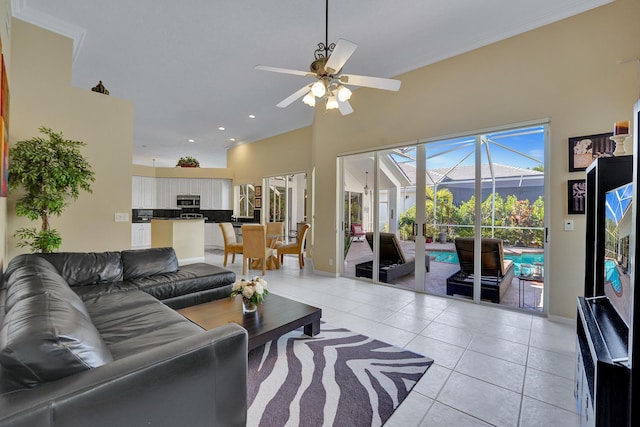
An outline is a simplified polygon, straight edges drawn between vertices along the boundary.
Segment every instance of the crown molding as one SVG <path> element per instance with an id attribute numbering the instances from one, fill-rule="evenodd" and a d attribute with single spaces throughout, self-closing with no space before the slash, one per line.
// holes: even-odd
<path id="1" fill-rule="evenodd" d="M 79 52 L 82 47 L 86 33 L 86 29 L 69 23 L 35 9 L 28 6 L 27 0 L 11 0 L 12 16 L 29 23 L 72 39 L 73 43 L 72 61 L 75 62 Z"/>

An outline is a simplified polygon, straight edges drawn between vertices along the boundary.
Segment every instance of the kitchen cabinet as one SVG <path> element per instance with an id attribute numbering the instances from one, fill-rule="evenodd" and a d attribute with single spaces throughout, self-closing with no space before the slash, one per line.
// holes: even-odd
<path id="1" fill-rule="evenodd" d="M 220 227 L 217 223 L 205 223 L 204 230 L 205 234 L 204 238 L 205 248 L 224 249 L 224 241 L 222 233 Z"/>
<path id="2" fill-rule="evenodd" d="M 156 207 L 156 180 L 152 177 L 132 176 L 132 209 L 152 209 Z"/>
<path id="3" fill-rule="evenodd" d="M 154 208 L 161 209 L 177 209 L 176 200 L 178 195 L 201 195 L 200 208 L 205 210 L 232 209 L 231 204 L 231 180 L 226 179 L 180 178 L 155 178 L 154 189 Z M 134 194 L 135 192 L 135 185 L 142 185 L 134 182 Z"/>
<path id="4" fill-rule="evenodd" d="M 141 248 L 151 248 L 151 223 L 135 223 L 131 225 L 132 229 L 131 247 L 136 249 Z"/>
<path id="5" fill-rule="evenodd" d="M 170 209 L 175 208 L 171 205 L 175 205 L 175 198 L 173 199 L 170 198 L 170 178 L 156 178 L 156 207 L 159 209 Z"/>

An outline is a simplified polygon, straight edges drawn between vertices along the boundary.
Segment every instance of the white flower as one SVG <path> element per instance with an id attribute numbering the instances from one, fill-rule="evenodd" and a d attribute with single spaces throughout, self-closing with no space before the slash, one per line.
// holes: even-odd
<path id="1" fill-rule="evenodd" d="M 245 286 L 242 290 L 242 294 L 245 298 L 249 299 L 253 296 L 254 292 L 254 290 L 252 286 Z"/>
<path id="2" fill-rule="evenodd" d="M 233 284 L 232 291 L 238 291 L 242 288 L 245 281 L 243 278 L 242 280 L 238 281 L 237 281 Z"/>
<path id="3" fill-rule="evenodd" d="M 255 292 L 260 295 L 262 295 L 264 291 L 264 288 L 262 284 L 258 281 L 256 281 L 255 286 Z"/>

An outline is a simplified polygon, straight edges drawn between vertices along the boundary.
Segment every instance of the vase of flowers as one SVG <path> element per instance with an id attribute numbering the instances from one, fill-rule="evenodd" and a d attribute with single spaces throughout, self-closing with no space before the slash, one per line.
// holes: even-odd
<path id="1" fill-rule="evenodd" d="M 250 280 L 242 279 L 234 283 L 232 289 L 230 296 L 232 298 L 238 295 L 241 295 L 243 300 L 243 312 L 248 313 L 256 311 L 258 304 L 264 303 L 264 297 L 268 294 L 267 283 L 263 278 L 257 276 Z"/>

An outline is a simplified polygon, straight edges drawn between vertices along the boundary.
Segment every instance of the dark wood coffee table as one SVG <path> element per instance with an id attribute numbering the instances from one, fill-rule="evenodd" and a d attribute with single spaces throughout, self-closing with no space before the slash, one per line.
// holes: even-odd
<path id="1" fill-rule="evenodd" d="M 306 335 L 313 336 L 319 333 L 320 329 L 321 309 L 270 293 L 265 298 L 264 303 L 259 305 L 256 312 L 244 314 L 242 307 L 242 299 L 238 296 L 234 298 L 225 298 L 177 310 L 181 314 L 196 324 L 208 330 L 233 322 L 238 324 L 246 329 L 248 333 L 248 349 L 251 350 L 279 337 L 302 326 Z"/>

